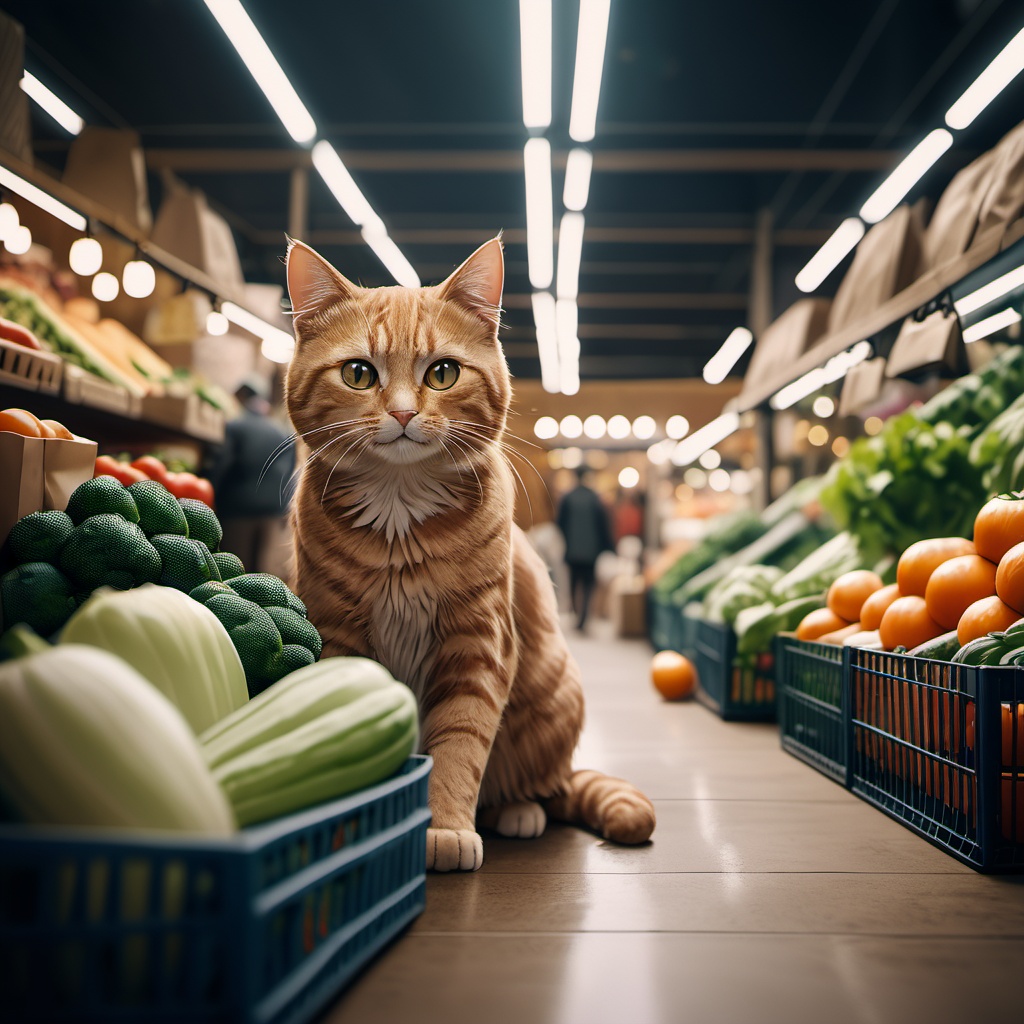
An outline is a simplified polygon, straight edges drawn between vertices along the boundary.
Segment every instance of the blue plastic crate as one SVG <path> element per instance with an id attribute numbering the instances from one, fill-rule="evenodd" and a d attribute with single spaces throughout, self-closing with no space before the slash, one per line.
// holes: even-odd
<path id="1" fill-rule="evenodd" d="M 1024 671 L 1013 667 L 979 667 L 852 648 L 848 663 L 849 784 L 852 791 L 960 860 L 982 871 L 1024 871 Z"/>
<path id="2" fill-rule="evenodd" d="M 692 631 L 695 663 L 699 681 L 697 697 L 703 704 L 725 720 L 746 721 L 775 721 L 776 709 L 773 657 L 770 651 L 759 655 L 754 665 L 745 665 L 736 656 L 736 633 L 727 625 L 685 616 L 692 621 L 688 628 Z"/>
<path id="3" fill-rule="evenodd" d="M 264 825 L 249 828 L 227 841 L 90 831 L 0 826 L 0 988 L 4 1021 L 76 1022 L 244 1022 L 254 1024 L 299 1024 L 312 1018 L 382 947 L 423 911 L 425 904 L 425 832 L 430 819 L 426 795 L 431 758 L 416 755 L 393 778 L 361 792 Z"/>
<path id="4" fill-rule="evenodd" d="M 778 634 L 775 639 L 775 675 L 777 691 L 777 710 L 781 744 L 784 750 L 807 763 L 842 785 L 846 785 L 848 764 L 847 745 L 848 730 L 844 718 L 844 665 L 850 650 L 841 646 L 799 640 L 794 634 Z"/>

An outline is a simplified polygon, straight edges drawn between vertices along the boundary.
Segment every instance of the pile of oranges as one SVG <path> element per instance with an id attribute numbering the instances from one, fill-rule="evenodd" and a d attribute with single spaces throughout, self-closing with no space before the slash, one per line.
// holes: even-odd
<path id="1" fill-rule="evenodd" d="M 1024 495 L 1010 494 L 991 498 L 975 518 L 973 542 L 959 536 L 918 541 L 905 550 L 898 561 L 896 583 L 885 587 L 874 573 L 860 571 L 840 577 L 829 591 L 828 608 L 813 612 L 800 623 L 797 635 L 802 639 L 838 642 L 851 641 L 870 646 L 872 633 L 877 632 L 877 646 L 890 650 L 900 646 L 910 650 L 955 629 L 960 646 L 991 632 L 1002 631 L 1024 617 Z"/>

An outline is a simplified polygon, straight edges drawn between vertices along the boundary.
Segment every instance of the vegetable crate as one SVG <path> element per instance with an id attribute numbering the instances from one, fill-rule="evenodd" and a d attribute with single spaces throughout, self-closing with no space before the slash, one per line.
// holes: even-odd
<path id="1" fill-rule="evenodd" d="M 649 635 L 650 641 L 655 650 L 672 650 L 682 653 L 689 653 L 693 645 L 692 631 L 688 629 L 688 623 L 681 609 L 669 598 L 657 595 L 654 591 L 648 591 L 648 621 L 650 625 Z"/>
<path id="2" fill-rule="evenodd" d="M 397 776 L 357 794 L 242 832 L 233 840 L 133 837 L 112 839 L 98 834 L 7 826 L 0 829 L 0 978 L 5 1020 L 119 1022 L 306 1022 L 373 956 L 423 910 L 425 903 L 425 843 L 429 757 L 411 757 Z"/>
<path id="3" fill-rule="evenodd" d="M 775 636 L 775 656 L 778 718 L 782 748 L 842 785 L 846 785 L 847 765 L 847 729 L 844 718 L 843 695 L 844 667 L 848 649 L 834 645 L 802 641 L 789 632 Z"/>
<path id="4" fill-rule="evenodd" d="M 1024 672 L 1014 667 L 979 667 L 853 648 L 849 657 L 849 724 L 850 786 L 854 792 L 971 867 L 984 871 L 1024 871 Z"/>
<path id="5" fill-rule="evenodd" d="M 698 699 L 725 720 L 752 720 L 771 721 L 775 719 L 775 688 L 772 653 L 761 654 L 754 665 L 743 664 L 736 656 L 736 634 L 728 625 L 693 618 L 690 627 L 694 632 L 694 658 L 699 680 Z"/>

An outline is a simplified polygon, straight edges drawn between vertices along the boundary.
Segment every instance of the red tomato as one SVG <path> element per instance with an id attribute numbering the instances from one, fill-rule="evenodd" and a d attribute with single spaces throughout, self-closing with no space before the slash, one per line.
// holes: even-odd
<path id="1" fill-rule="evenodd" d="M 109 475 L 120 481 L 126 487 L 133 483 L 146 479 L 146 475 L 139 470 L 110 456 L 99 456 L 95 463 L 94 477 Z"/>
<path id="2" fill-rule="evenodd" d="M 154 456 L 147 455 L 136 459 L 131 464 L 133 468 L 139 471 L 147 478 L 156 480 L 162 484 L 170 490 L 167 480 L 170 474 L 163 462 Z"/>

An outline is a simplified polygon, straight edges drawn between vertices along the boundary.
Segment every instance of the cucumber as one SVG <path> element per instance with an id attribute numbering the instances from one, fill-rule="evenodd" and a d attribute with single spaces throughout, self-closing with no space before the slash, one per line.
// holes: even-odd
<path id="1" fill-rule="evenodd" d="M 951 661 L 960 648 L 956 630 L 952 630 L 918 646 L 908 652 L 910 656 L 940 661 Z"/>

